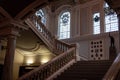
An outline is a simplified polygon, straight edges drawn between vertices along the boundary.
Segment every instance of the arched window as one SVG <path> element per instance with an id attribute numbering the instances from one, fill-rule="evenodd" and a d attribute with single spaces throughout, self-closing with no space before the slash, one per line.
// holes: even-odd
<path id="1" fill-rule="evenodd" d="M 100 32 L 100 13 L 94 13 L 93 16 L 93 34 L 99 34 Z"/>
<path id="2" fill-rule="evenodd" d="M 70 12 L 66 11 L 67 12 L 63 12 L 59 17 L 58 24 L 58 33 L 59 39 L 63 39 L 70 38 Z"/>
<path id="3" fill-rule="evenodd" d="M 117 14 L 112 10 L 114 9 L 110 9 L 110 8 L 106 2 L 104 6 L 105 16 L 105 32 L 107 32 L 118 31 L 118 23 Z"/>
<path id="4" fill-rule="evenodd" d="M 42 9 L 38 9 L 40 10 L 36 11 L 35 15 L 36 13 L 36 17 L 37 16 L 41 18 L 41 22 L 45 25 L 46 25 L 46 18 L 45 14 Z"/>

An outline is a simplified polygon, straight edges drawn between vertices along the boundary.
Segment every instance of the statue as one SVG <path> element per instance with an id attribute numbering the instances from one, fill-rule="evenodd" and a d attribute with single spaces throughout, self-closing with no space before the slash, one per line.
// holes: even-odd
<path id="1" fill-rule="evenodd" d="M 109 46 L 114 47 L 114 43 L 115 43 L 114 37 L 110 35 L 110 34 L 109 32 L 110 43 L 111 45 Z"/>
<path id="2" fill-rule="evenodd" d="M 114 60 L 116 57 L 117 56 L 116 51 L 115 42 L 114 37 L 110 35 L 110 32 L 109 34 L 110 42 L 109 55 L 110 60 Z"/>

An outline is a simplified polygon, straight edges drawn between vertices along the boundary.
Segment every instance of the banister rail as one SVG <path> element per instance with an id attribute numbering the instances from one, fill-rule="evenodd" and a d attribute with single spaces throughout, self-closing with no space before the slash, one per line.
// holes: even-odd
<path id="1" fill-rule="evenodd" d="M 47 63 L 29 72 L 18 79 L 16 80 L 44 80 L 50 76 L 55 72 L 65 65 L 72 60 L 75 59 L 75 47 L 71 48 L 62 54 L 61 54 L 53 59 Z"/>
<path id="2" fill-rule="evenodd" d="M 74 47 L 75 47 L 75 45 L 71 45 L 62 41 L 55 39 L 55 46 L 57 50 L 62 52 L 62 53 L 68 50 L 69 48 Z"/>
<path id="3" fill-rule="evenodd" d="M 54 42 L 55 35 L 54 37 L 51 33 L 45 26 L 41 21 L 39 17 L 38 18 L 35 14 L 30 17 L 29 18 L 33 23 L 37 29 L 38 29 L 40 33 L 42 33 L 47 40 L 49 40 L 49 41 L 52 45 Z"/>
<path id="4" fill-rule="evenodd" d="M 105 75 L 103 79 L 104 80 L 116 80 L 116 77 L 120 69 L 120 52 L 112 64 L 108 71 Z"/>
<path id="5" fill-rule="evenodd" d="M 60 54 L 69 49 L 71 45 L 68 44 L 62 41 L 56 39 L 55 36 L 54 37 L 51 33 L 45 26 L 41 21 L 39 17 L 38 18 L 35 14 L 31 16 L 26 20 L 26 22 L 35 33 L 42 39 L 43 39 L 43 42 L 47 44 L 50 50 L 52 50 L 53 53 L 58 55 L 59 54 Z"/>

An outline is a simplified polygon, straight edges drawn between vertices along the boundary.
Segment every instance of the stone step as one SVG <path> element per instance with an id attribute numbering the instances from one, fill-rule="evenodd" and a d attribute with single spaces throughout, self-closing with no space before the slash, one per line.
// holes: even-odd
<path id="1" fill-rule="evenodd" d="M 62 73 L 60 74 L 62 75 L 56 76 L 58 77 L 53 80 L 102 80 L 103 77 L 109 68 L 109 67 L 112 63 L 112 61 L 102 60 L 104 61 L 79 61 L 76 63 L 75 63 L 72 65 L 66 70 Z"/>

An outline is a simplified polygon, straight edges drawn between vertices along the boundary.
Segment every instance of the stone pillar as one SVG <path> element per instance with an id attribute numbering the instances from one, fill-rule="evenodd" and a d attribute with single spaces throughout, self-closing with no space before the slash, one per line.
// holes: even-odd
<path id="1" fill-rule="evenodd" d="M 13 63 L 15 50 L 16 44 L 16 36 L 14 35 L 8 35 L 7 38 L 8 42 L 7 40 L 7 48 L 4 62 L 3 72 L 2 76 L 2 80 L 13 80 Z"/>
<path id="2" fill-rule="evenodd" d="M 2 43 L 1 42 L 1 38 L 0 40 L 0 52 L 1 54 Z"/>
<path id="3" fill-rule="evenodd" d="M 120 14 L 117 15 L 118 19 L 118 28 L 119 30 L 118 29 L 119 33 L 119 53 L 120 51 Z"/>

